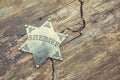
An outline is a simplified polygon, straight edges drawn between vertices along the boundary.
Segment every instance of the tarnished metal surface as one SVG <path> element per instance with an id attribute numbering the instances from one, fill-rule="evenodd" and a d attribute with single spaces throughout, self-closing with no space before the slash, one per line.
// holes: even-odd
<path id="1" fill-rule="evenodd" d="M 43 63 L 48 57 L 56 59 L 61 60 L 63 59 L 60 51 L 59 46 L 61 43 L 67 36 L 68 35 L 63 35 L 65 34 L 55 32 L 52 25 L 50 21 L 46 21 L 42 26 L 38 28 L 36 27 L 25 25 L 27 26 L 26 30 L 28 35 L 28 39 L 26 41 L 20 48 L 20 50 L 30 53 L 32 53 L 35 61 L 36 67 L 40 67 L 38 66 Z"/>

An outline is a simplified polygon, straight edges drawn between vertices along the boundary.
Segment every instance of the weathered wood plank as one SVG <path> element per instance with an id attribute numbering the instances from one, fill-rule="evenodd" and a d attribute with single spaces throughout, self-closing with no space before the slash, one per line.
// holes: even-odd
<path id="1" fill-rule="evenodd" d="M 41 25 L 41 21 L 43 23 L 47 17 L 49 15 L 57 11 L 70 3 L 74 2 L 72 1 L 74 0 L 59 1 L 59 3 L 55 0 L 54 1 L 48 0 L 44 1 L 40 0 L 38 0 L 38 2 L 30 0 L 27 1 L 29 1 L 28 3 L 23 1 L 20 3 L 15 0 L 11 1 L 10 3 L 2 0 L 4 2 L 0 3 L 4 5 L 0 7 L 3 8 L 7 6 L 6 2 L 10 5 L 8 6 L 13 6 L 12 11 L 7 11 L 9 12 L 4 13 L 4 15 L 0 16 L 1 17 L 0 24 L 0 51 L 1 49 L 0 58 L 0 72 L 0 79 L 11 80 L 15 80 L 22 79 L 26 80 L 26 79 L 30 80 L 36 79 L 41 80 L 45 80 L 52 79 L 52 66 L 50 61 L 48 60 L 44 63 L 47 65 L 41 67 L 40 69 L 36 69 L 31 55 L 23 54 L 23 52 L 18 51 L 18 47 L 24 42 L 27 37 L 25 34 L 25 29 L 24 25 L 27 24 L 31 23 L 32 25 L 34 24 L 39 27 Z M 16 7 L 17 5 L 18 7 Z M 18 5 L 19 3 L 19 6 Z M 49 7 L 50 6 L 52 7 Z"/>
<path id="2" fill-rule="evenodd" d="M 0 56 L 0 80 L 50 80 L 55 77 L 55 80 L 119 80 L 120 78 L 120 23 L 119 25 L 120 19 L 120 0 L 114 0 L 116 1 L 110 0 L 82 0 L 84 1 L 78 0 L 35 0 L 37 1 L 31 0 L 10 0 L 12 1 L 4 0 L 0 0 L 0 51 L 1 49 Z M 33 60 L 32 55 L 23 53 L 23 52 L 18 51 L 18 48 L 27 38 L 24 25 L 27 24 L 33 25 L 39 27 L 47 18 L 51 18 L 53 22 L 53 25 L 55 29 L 55 31 L 60 32 L 67 34 L 71 36 L 62 43 L 60 47 L 63 55 L 64 60 L 62 61 L 57 61 L 55 59 L 53 64 L 49 59 L 42 65 L 37 69 L 35 68 Z M 52 70 L 55 68 L 55 71 Z"/>
<path id="3" fill-rule="evenodd" d="M 82 32 L 83 35 L 72 41 L 68 44 L 65 45 L 61 47 L 64 58 L 64 61 L 60 63 L 57 60 L 55 63 L 55 80 L 57 79 L 58 80 L 119 80 L 120 78 L 120 70 L 119 66 L 120 62 L 119 60 L 120 54 L 120 38 L 119 40 L 120 32 L 120 25 L 119 23 L 120 19 L 119 15 L 120 11 L 119 12 L 120 7 L 119 2 L 120 4 L 120 1 L 115 1 L 117 2 L 111 1 L 113 0 L 108 1 L 90 0 L 88 1 L 86 0 L 83 5 L 84 17 L 86 21 L 86 26 L 84 30 Z"/>

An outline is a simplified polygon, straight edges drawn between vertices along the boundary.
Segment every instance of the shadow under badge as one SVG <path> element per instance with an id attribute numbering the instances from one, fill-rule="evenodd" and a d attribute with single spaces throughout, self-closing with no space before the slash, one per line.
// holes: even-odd
<path id="1" fill-rule="evenodd" d="M 43 25 L 40 26 L 42 27 L 37 27 L 26 25 L 25 26 L 27 27 L 26 30 L 28 37 L 28 38 L 24 43 L 19 49 L 20 50 L 25 52 L 32 53 L 33 55 L 33 57 L 35 61 L 36 67 L 39 67 L 47 58 L 51 58 L 61 60 L 63 60 L 59 47 L 60 45 L 65 39 L 66 37 L 67 39 L 68 35 L 65 35 L 61 33 L 55 32 L 53 28 L 52 24 L 50 20 L 46 21 Z"/>

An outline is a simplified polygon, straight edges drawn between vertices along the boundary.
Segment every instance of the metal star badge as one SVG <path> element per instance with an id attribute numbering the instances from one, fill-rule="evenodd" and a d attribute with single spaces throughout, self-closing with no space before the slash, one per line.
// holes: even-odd
<path id="1" fill-rule="evenodd" d="M 26 26 L 27 26 L 26 30 L 28 37 L 28 38 L 24 43 L 19 49 L 25 52 L 32 53 L 33 55 L 34 60 L 37 68 L 38 66 L 39 68 L 39 64 L 40 65 L 48 58 L 52 58 L 56 59 L 61 60 L 63 59 L 60 51 L 59 46 L 64 40 L 64 39 L 68 36 L 61 33 L 55 32 L 53 28 L 52 24 L 50 20 L 49 20 L 47 21 L 40 27 L 36 27 L 25 25 Z"/>

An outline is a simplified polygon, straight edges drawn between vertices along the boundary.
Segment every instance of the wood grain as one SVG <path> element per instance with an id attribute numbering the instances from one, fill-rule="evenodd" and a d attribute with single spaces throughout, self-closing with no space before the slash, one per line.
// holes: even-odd
<path id="1" fill-rule="evenodd" d="M 120 80 L 120 22 L 120 0 L 64 0 L 9 0 L 11 1 L 5 0 L 0 0 L 0 80 Z M 25 24 L 33 25 L 38 27 L 44 23 L 47 18 L 51 18 L 52 20 L 55 31 L 60 32 L 66 34 L 68 34 L 70 37 L 65 40 L 60 46 L 61 51 L 64 59 L 62 61 L 52 60 L 48 59 L 40 66 L 41 67 L 36 69 L 32 56 L 32 55 L 22 52 L 18 50 L 18 47 L 23 44 L 27 37 L 25 30 Z"/>

